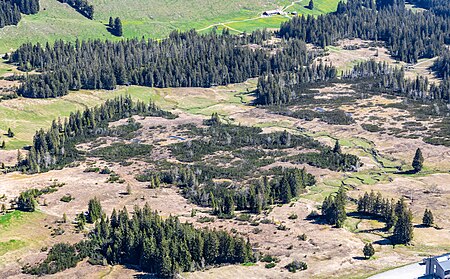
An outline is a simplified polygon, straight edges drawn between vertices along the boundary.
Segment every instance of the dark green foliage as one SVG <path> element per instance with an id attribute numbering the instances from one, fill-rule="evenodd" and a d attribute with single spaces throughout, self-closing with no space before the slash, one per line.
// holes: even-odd
<path id="1" fill-rule="evenodd" d="M 308 268 L 306 263 L 301 261 L 294 260 L 294 261 L 285 266 L 285 268 L 289 271 L 294 273 L 299 270 L 306 270 Z"/>
<path id="2" fill-rule="evenodd" d="M 327 168 L 331 170 L 338 171 L 357 171 L 360 165 L 360 162 L 358 157 L 354 155 L 350 154 L 337 153 L 332 151 L 331 148 L 325 148 L 319 153 L 307 152 L 309 153 L 302 153 L 298 155 L 291 157 L 291 160 L 296 161 L 300 163 L 304 163 L 321 168 Z"/>
<path id="3" fill-rule="evenodd" d="M 114 143 L 109 146 L 104 147 L 96 149 L 89 153 L 92 156 L 101 158 L 106 161 L 113 162 L 122 162 L 126 160 L 131 158 L 142 157 L 147 157 L 151 155 L 152 147 L 151 145 L 142 144 L 136 143 L 124 144 L 126 143 Z"/>
<path id="4" fill-rule="evenodd" d="M 341 154 L 342 152 L 340 144 L 338 140 L 336 140 L 335 145 L 333 149 L 334 154 L 335 153 L 337 153 Z"/>
<path id="5" fill-rule="evenodd" d="M 422 170 L 423 166 L 424 159 L 421 151 L 420 148 L 418 148 L 415 153 L 415 155 L 413 159 L 412 166 L 415 172 L 420 172 Z"/>
<path id="6" fill-rule="evenodd" d="M 415 63 L 420 58 L 430 58 L 437 55 L 441 51 L 443 44 L 449 42 L 448 28 L 450 23 L 449 11 L 444 15 L 426 11 L 418 13 L 404 7 L 404 2 L 400 1 L 390 2 L 398 5 L 384 5 L 385 1 L 376 1 L 380 4 L 377 11 L 373 0 L 351 0 L 339 2 L 336 12 L 322 16 L 294 17 L 289 21 L 282 24 L 279 33 L 284 38 L 298 38 L 323 47 L 343 38 L 360 38 L 365 40 L 384 41 L 391 55 L 403 61 Z"/>
<path id="7" fill-rule="evenodd" d="M 122 24 L 120 18 L 118 17 L 116 17 L 113 21 L 112 17 L 110 17 L 108 26 L 110 27 L 108 29 L 110 33 L 116 36 L 121 37 L 123 34 Z"/>
<path id="8" fill-rule="evenodd" d="M 288 104 L 294 101 L 299 97 L 303 87 L 306 85 L 318 82 L 332 80 L 336 78 L 336 68 L 321 63 L 319 64 L 313 64 L 306 67 L 302 67 L 293 72 L 288 72 L 288 71 L 272 74 L 264 75 L 258 78 L 257 94 L 257 98 L 255 102 L 262 105 L 273 105 Z"/>
<path id="9" fill-rule="evenodd" d="M 431 227 L 434 223 L 434 218 L 431 210 L 425 209 L 425 211 L 422 220 L 423 225 L 427 227 Z"/>
<path id="10" fill-rule="evenodd" d="M 92 20 L 94 16 L 94 6 L 89 4 L 89 2 L 85 0 L 58 0 L 59 2 L 68 4 L 75 9 L 81 14 L 87 18 Z"/>
<path id="11" fill-rule="evenodd" d="M 88 207 L 88 212 L 86 220 L 89 223 L 94 223 L 98 220 L 100 219 L 103 214 L 101 205 L 99 200 L 95 197 L 94 199 L 89 200 Z"/>
<path id="12" fill-rule="evenodd" d="M 36 275 L 53 274 L 76 266 L 76 265 L 81 259 L 78 254 L 74 246 L 64 243 L 58 243 L 53 246 L 50 250 L 48 254 L 46 259 L 41 263 L 34 267 L 26 266 L 23 268 L 23 272 L 29 274 Z"/>
<path id="13" fill-rule="evenodd" d="M 375 250 L 372 245 L 371 243 L 367 243 L 367 245 L 366 243 L 363 249 L 363 253 L 366 259 L 370 258 L 375 254 Z"/>
<path id="14" fill-rule="evenodd" d="M 230 263 L 242 263 L 254 260 L 250 243 L 241 238 L 232 236 L 226 232 L 206 229 L 196 229 L 190 224 L 181 222 L 175 217 L 163 218 L 153 211 L 147 205 L 142 209 L 135 207 L 131 217 L 126 209 L 112 214 L 109 222 L 102 217 L 100 221 L 96 223 L 95 229 L 89 234 L 89 240 L 78 244 L 74 247 L 65 247 L 64 252 L 56 254 L 57 250 L 50 254 L 44 263 L 33 268 L 29 267 L 24 270 L 33 274 L 46 274 L 48 269 L 44 268 L 45 263 L 53 261 L 58 262 L 63 261 L 68 264 L 58 264 L 60 270 L 73 266 L 80 260 L 86 257 L 90 257 L 90 261 L 100 263 L 103 258 L 110 264 L 126 264 L 133 265 L 146 272 L 153 273 L 160 277 L 171 278 L 177 273 L 191 271 L 215 265 Z M 39 270 L 39 272 L 30 272 L 33 270 Z"/>
<path id="15" fill-rule="evenodd" d="M 21 13 L 26 14 L 34 14 L 38 13 L 39 9 L 39 0 L 4 0 L 0 2 L 0 28 L 9 25 L 17 25 L 21 19 Z"/>
<path id="16" fill-rule="evenodd" d="M 71 200 L 75 199 L 69 194 L 65 195 L 60 199 L 60 201 L 68 203 L 67 202 L 73 201 Z"/>
<path id="17" fill-rule="evenodd" d="M 314 1 L 312 0 L 310 0 L 307 7 L 308 9 L 313 10 L 314 8 Z"/>
<path id="18" fill-rule="evenodd" d="M 167 38 L 161 41 L 155 40 L 140 40 L 136 39 L 114 42 L 97 40 L 69 43 L 57 41 L 52 48 L 49 44 L 45 46 L 26 44 L 21 47 L 10 56 L 10 61 L 18 65 L 21 70 L 29 70 L 34 69 L 44 72 L 39 75 L 30 75 L 24 82 L 18 91 L 20 95 L 32 98 L 44 98 L 61 96 L 67 94 L 68 90 L 91 89 L 114 89 L 116 85 L 138 85 L 154 87 L 192 87 L 197 86 L 206 87 L 241 82 L 249 78 L 257 76 L 271 66 L 278 68 L 291 68 L 298 65 L 301 61 L 310 59 L 305 47 L 303 53 L 294 49 L 272 57 L 260 50 L 252 50 L 244 45 L 253 42 L 260 43 L 268 33 L 259 31 L 253 34 L 241 37 L 229 35 L 226 31 L 221 35 L 210 33 L 201 36 L 194 31 L 183 33 L 175 31 Z M 112 29 L 116 30 L 120 20 L 116 18 Z M 210 61 L 216 61 L 212 67 Z M 292 48 L 297 44 L 289 44 Z"/>
<path id="19" fill-rule="evenodd" d="M 11 129 L 12 128 L 8 128 L 7 135 L 8 137 L 13 138 L 15 134 L 14 133 Z"/>
<path id="20" fill-rule="evenodd" d="M 397 218 L 397 221 L 394 227 L 393 237 L 393 241 L 398 244 L 407 244 L 412 240 L 413 236 L 412 214 L 405 204 L 403 198 L 397 202 L 395 210 Z"/>
<path id="21" fill-rule="evenodd" d="M 357 211 L 361 213 L 369 214 L 381 218 L 386 224 L 386 229 L 389 230 L 394 226 L 398 218 L 395 211 L 395 204 L 394 200 L 384 199 L 379 191 L 376 195 L 373 191 L 370 194 L 366 192 L 363 196 L 358 198 L 357 205 Z"/>
<path id="22" fill-rule="evenodd" d="M 354 121 L 351 115 L 339 109 L 323 111 L 318 111 L 306 109 L 302 109 L 298 110 L 293 111 L 289 110 L 288 111 L 284 110 L 274 111 L 275 113 L 292 117 L 305 120 L 310 121 L 317 118 L 326 123 L 334 125 L 349 125 L 355 122 Z M 302 103 L 301 99 L 298 103 Z"/>
<path id="23" fill-rule="evenodd" d="M 23 211 L 31 212 L 35 211 L 36 205 L 37 203 L 35 199 L 37 196 L 35 192 L 36 191 L 29 190 L 28 191 L 22 192 L 17 199 L 17 209 Z"/>
<path id="24" fill-rule="evenodd" d="M 128 97 L 120 97 L 106 101 L 103 105 L 80 112 L 72 113 L 69 118 L 64 121 L 64 123 L 53 121 L 51 128 L 46 133 L 42 130 L 38 131 L 34 137 L 33 144 L 26 160 L 19 161 L 18 167 L 32 173 L 44 171 L 64 166 L 66 164 L 71 162 L 79 157 L 75 144 L 104 135 L 109 135 L 108 122 L 111 122 L 130 117 L 133 115 L 158 116 L 173 118 L 174 115 L 158 108 L 152 104 L 147 105 L 141 102 L 135 102 Z M 139 153 L 149 151 L 148 146 L 136 145 L 132 145 L 125 147 L 121 144 L 116 151 L 125 152 L 131 150 Z M 113 135 L 118 130 L 112 130 Z M 134 125 L 130 121 L 128 125 Z M 119 156 L 125 156 L 123 153 Z M 112 147 L 106 150 L 111 150 Z"/>
<path id="25" fill-rule="evenodd" d="M 334 198 L 332 195 L 325 198 L 322 205 L 322 215 L 328 224 L 332 225 L 336 225 L 336 227 L 341 228 L 343 225 L 347 217 L 345 207 L 347 201 L 347 197 L 345 188 L 342 185 Z"/>
<path id="26" fill-rule="evenodd" d="M 401 199 L 396 203 L 392 200 L 384 199 L 380 193 L 375 194 L 372 190 L 370 194 L 366 193 L 358 199 L 358 212 L 372 215 L 381 218 L 386 224 L 386 229 L 388 230 L 394 227 L 392 239 L 394 243 L 403 244 L 410 242 L 413 236 L 412 215 L 411 211 L 408 208 L 403 199 Z"/>

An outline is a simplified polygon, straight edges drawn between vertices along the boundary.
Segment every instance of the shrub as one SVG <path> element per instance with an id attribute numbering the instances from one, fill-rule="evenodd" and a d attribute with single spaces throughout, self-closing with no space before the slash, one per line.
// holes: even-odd
<path id="1" fill-rule="evenodd" d="M 289 269 L 287 270 L 294 273 L 298 270 L 306 270 L 307 268 L 307 264 L 304 262 L 295 260 L 284 267 L 287 269 Z"/>
<path id="2" fill-rule="evenodd" d="M 293 213 L 287 218 L 293 220 L 294 220 L 298 218 L 298 215 L 294 213 Z"/>

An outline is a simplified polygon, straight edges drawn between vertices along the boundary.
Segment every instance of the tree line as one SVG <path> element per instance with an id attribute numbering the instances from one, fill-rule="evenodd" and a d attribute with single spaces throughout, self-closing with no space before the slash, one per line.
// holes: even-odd
<path id="1" fill-rule="evenodd" d="M 87 18 L 92 20 L 94 17 L 94 6 L 90 4 L 89 3 L 88 1 L 84 0 L 57 0 L 62 3 L 66 3 L 79 12 L 79 13 Z"/>
<path id="2" fill-rule="evenodd" d="M 95 227 L 88 235 L 88 239 L 73 245 L 61 243 L 52 247 L 44 261 L 34 266 L 24 266 L 24 272 L 36 275 L 52 274 L 74 266 L 84 258 L 89 257 L 89 262 L 96 264 L 101 264 L 105 261 L 112 265 L 121 264 L 127 264 L 135 266 L 141 270 L 165 278 L 171 278 L 178 273 L 193 271 L 216 265 L 251 262 L 255 259 L 249 241 L 237 236 L 232 235 L 224 231 L 205 229 L 196 229 L 189 223 L 181 223 L 177 217 L 163 218 L 147 204 L 142 208 L 135 206 L 131 215 L 126 208 L 118 211 L 114 210 L 108 219 L 103 213 L 95 223 Z"/>
<path id="3" fill-rule="evenodd" d="M 67 94 L 68 90 L 91 89 L 114 89 L 116 85 L 138 85 L 154 87 L 207 87 L 241 82 L 267 71 L 286 70 L 302 67 L 312 59 L 312 54 L 308 52 L 304 43 L 298 40 L 285 42 L 283 49 L 274 55 L 269 55 L 268 51 L 261 49 L 251 49 L 247 44 L 254 43 L 262 43 L 262 39 L 268 35 L 259 33 L 243 36 L 234 36 L 225 31 L 221 34 L 212 33 L 201 35 L 193 31 L 182 33 L 175 31 L 162 41 L 133 39 L 116 42 L 93 40 L 71 43 L 57 41 L 53 46 L 26 43 L 10 55 L 10 61 L 24 71 L 36 70 L 44 73 L 37 75 L 29 75 L 18 90 L 19 94 L 26 97 L 37 98 L 55 97 Z"/>
<path id="4" fill-rule="evenodd" d="M 34 14 L 38 13 L 40 7 L 39 4 L 39 0 L 5 0 L 0 2 L 0 28 L 10 25 L 16 25 L 20 22 L 21 18 L 21 14 Z"/>
<path id="5" fill-rule="evenodd" d="M 148 104 L 139 101 L 135 102 L 128 96 L 123 97 L 121 96 L 107 101 L 100 106 L 73 113 L 63 121 L 54 121 L 48 131 L 41 130 L 37 131 L 33 139 L 33 143 L 26 159 L 18 162 L 18 168 L 32 173 L 50 170 L 58 167 L 62 167 L 66 164 L 78 158 L 78 153 L 75 146 L 78 142 L 91 138 L 101 136 L 108 132 L 108 122 L 112 122 L 135 115 L 158 116 L 171 118 L 176 117 L 169 112 L 161 110 L 152 103 Z"/>

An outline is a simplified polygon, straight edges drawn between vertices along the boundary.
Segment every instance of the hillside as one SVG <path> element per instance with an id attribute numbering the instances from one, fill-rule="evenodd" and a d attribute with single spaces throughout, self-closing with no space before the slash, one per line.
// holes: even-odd
<path id="1" fill-rule="evenodd" d="M 291 2 L 284 0 L 252 0 L 243 2 L 236 0 L 224 1 L 216 0 L 212 1 L 204 0 L 196 1 L 182 0 L 170 1 L 162 0 L 152 1 L 138 0 L 134 1 L 128 0 L 92 0 L 95 9 L 94 20 L 89 20 L 67 5 L 54 0 L 40 0 L 41 9 L 37 15 L 24 15 L 18 26 L 10 26 L 0 29 L 0 53 L 9 52 L 26 42 L 38 42 L 44 44 L 48 41 L 52 42 L 58 39 L 67 40 L 94 38 L 105 39 L 118 39 L 105 30 L 109 17 L 120 17 L 123 23 L 124 37 L 128 38 L 141 37 L 163 38 L 174 30 L 183 30 L 196 29 L 206 31 L 217 25 L 220 30 L 225 26 L 240 31 L 252 31 L 259 28 L 278 28 L 281 22 L 287 20 L 290 16 L 259 17 L 264 10 L 282 9 L 307 14 L 311 13 L 316 14 L 334 11 L 339 0 L 316 0 L 316 10 L 311 11 L 303 7 L 306 1 Z"/>

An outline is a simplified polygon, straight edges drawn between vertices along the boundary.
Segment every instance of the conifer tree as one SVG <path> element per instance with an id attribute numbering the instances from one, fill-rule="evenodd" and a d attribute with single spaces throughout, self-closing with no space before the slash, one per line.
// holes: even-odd
<path id="1" fill-rule="evenodd" d="M 431 210 L 425 209 L 425 211 L 422 220 L 423 225 L 427 227 L 431 227 L 432 226 L 434 222 L 434 218 Z"/>
<path id="2" fill-rule="evenodd" d="M 375 253 L 375 251 L 371 243 L 366 243 L 363 249 L 363 253 L 366 259 L 368 259 L 372 257 Z"/>
<path id="3" fill-rule="evenodd" d="M 415 172 L 420 172 L 422 170 L 423 166 L 424 159 L 421 151 L 419 147 L 416 151 L 412 164 L 412 166 Z"/>

